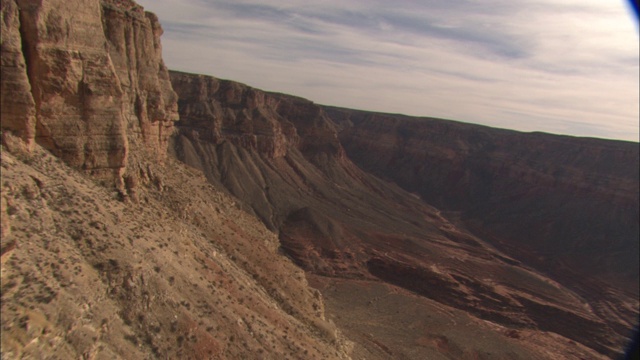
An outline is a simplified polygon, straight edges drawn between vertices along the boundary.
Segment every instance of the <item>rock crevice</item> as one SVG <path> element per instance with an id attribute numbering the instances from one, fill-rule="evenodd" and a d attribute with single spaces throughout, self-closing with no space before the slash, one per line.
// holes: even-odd
<path id="1" fill-rule="evenodd" d="M 23 140 L 27 148 L 31 148 L 34 142 L 35 132 L 35 104 L 31 85 L 27 73 L 27 63 L 25 59 L 25 50 L 29 49 L 22 35 L 25 31 L 24 25 L 21 19 L 21 12 L 14 0 L 3 0 L 1 12 L 2 23 L 1 58 L 1 101 L 2 131 L 12 133 Z"/>

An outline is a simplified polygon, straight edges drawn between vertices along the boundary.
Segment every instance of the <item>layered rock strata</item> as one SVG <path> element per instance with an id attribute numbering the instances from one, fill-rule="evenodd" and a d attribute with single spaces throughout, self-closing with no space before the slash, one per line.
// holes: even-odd
<path id="1" fill-rule="evenodd" d="M 3 132 L 10 131 L 23 140 L 27 146 L 31 147 L 35 137 L 35 105 L 31 90 L 31 86 L 27 76 L 25 59 L 22 49 L 22 41 L 20 31 L 20 13 L 16 2 L 12 0 L 2 0 L 0 12 L 1 20 L 0 65 L 0 75 L 2 80 L 0 84 L 0 103 L 1 127 Z"/>
<path id="2" fill-rule="evenodd" d="M 265 92 L 236 82 L 203 75 L 189 74 L 171 71 L 172 85 L 180 89 L 180 112 L 188 115 L 188 120 L 177 124 L 199 131 L 198 138 L 217 145 L 227 141 L 248 150 L 254 150 L 269 158 L 281 158 L 288 154 L 290 149 L 295 149 L 311 158 L 316 157 L 320 154 L 343 155 L 343 150 L 337 138 L 337 131 L 322 109 L 308 100 L 286 95 Z"/>
<path id="3" fill-rule="evenodd" d="M 37 0 L 2 0 L 2 160 L 2 182 L 0 191 L 1 337 L 1 359 L 47 358 L 126 359 L 179 358 L 211 359 L 282 358 L 348 359 L 349 344 L 325 317 L 321 294 L 309 287 L 303 272 L 278 252 L 279 240 L 253 217 L 238 209 L 235 200 L 216 191 L 201 174 L 166 156 L 167 145 L 177 116 L 177 99 L 162 61 L 159 38 L 163 31 L 155 17 L 130 0 Z M 131 195 L 139 201 L 123 202 L 121 195 Z"/>
<path id="4" fill-rule="evenodd" d="M 182 73 L 171 71 L 172 85 L 180 95 L 179 104 L 181 119 L 177 124 L 179 130 L 175 137 L 173 149 L 179 158 L 188 164 L 202 170 L 212 182 L 224 188 L 248 205 L 247 209 L 255 213 L 270 228 L 274 230 L 280 227 L 290 213 L 305 206 L 311 185 L 305 177 L 310 176 L 328 186 L 332 181 L 347 186 L 349 179 L 342 176 L 342 170 L 335 173 L 336 177 L 327 178 L 323 171 L 333 169 L 353 168 L 350 162 L 346 160 L 334 126 L 318 106 L 305 99 L 264 92 L 235 82 L 222 80 L 207 76 Z M 316 193 L 323 191 L 316 187 Z"/>
<path id="5" fill-rule="evenodd" d="M 341 126 L 340 138 L 350 158 L 364 169 L 398 184 L 408 191 L 418 194 L 423 200 L 461 219 L 465 224 L 514 256 L 572 282 L 578 278 L 599 280 L 604 284 L 612 284 L 637 296 L 640 263 L 638 258 L 640 229 L 638 224 L 639 178 L 639 160 L 638 143 L 562 136 L 538 133 L 528 134 L 442 120 L 332 108 L 325 108 L 332 119 Z M 590 287 L 585 285 L 585 292 L 591 292 Z"/>
<path id="6" fill-rule="evenodd" d="M 509 334 L 525 331 L 542 336 L 550 332 L 562 337 L 565 344 L 580 343 L 594 351 L 588 357 L 614 356 L 619 352 L 637 313 L 637 300 L 617 287 L 609 287 L 610 295 L 596 294 L 589 298 L 583 297 L 505 252 L 497 251 L 481 228 L 474 228 L 457 214 L 443 211 L 428 205 L 417 195 L 366 173 L 353 164 L 344 148 L 351 148 L 346 135 L 348 130 L 357 131 L 355 123 L 329 109 L 299 98 L 257 90 L 244 85 L 200 75 L 171 72 L 173 87 L 180 96 L 180 119 L 173 149 L 179 159 L 203 171 L 211 181 L 237 197 L 269 227 L 278 232 L 282 250 L 309 273 L 322 276 L 321 284 L 351 284 L 355 287 L 380 281 L 390 284 L 390 289 L 404 288 L 421 297 L 420 302 L 435 303 L 465 311 L 473 317 L 499 324 Z M 409 350 L 401 345 L 385 343 L 382 353 L 403 356 Z M 544 359 L 565 356 L 574 350 L 561 346 L 544 355 L 534 352 Z M 374 134 L 377 141 L 384 144 L 395 143 L 394 133 L 381 131 Z M 585 278 L 562 279 L 571 286 L 595 285 Z M 393 151 L 368 153 L 376 161 L 384 162 Z M 374 337 L 361 342 L 380 348 L 385 338 Z M 410 161 L 413 153 L 398 151 L 398 161 Z M 456 144 L 465 148 L 475 146 L 473 141 L 462 139 Z M 462 195 L 452 198 L 454 204 L 463 201 L 478 202 Z M 514 340 L 507 334 L 508 339 L 496 340 L 495 348 Z M 365 324 L 376 326 L 376 316 L 373 312 Z M 503 131 L 480 128 L 499 137 Z M 446 149 L 442 151 L 456 158 L 456 151 Z M 352 331 L 357 338 L 366 327 Z M 509 354 L 504 358 L 517 358 L 521 355 Z M 332 303 L 331 291 L 324 293 Z M 523 340 L 519 344 L 529 346 L 529 340 Z M 428 324 L 415 330 L 426 331 Z M 477 349 L 469 349 L 469 354 L 477 353 Z M 432 139 L 425 135 L 425 145 Z M 558 218 L 559 223 L 572 221 Z M 549 321 L 550 316 L 559 321 Z"/>
<path id="7" fill-rule="evenodd" d="M 70 165 L 111 181 L 124 192 L 124 176 L 132 147 L 138 147 L 160 160 L 165 157 L 167 140 L 177 118 L 175 93 L 171 90 L 166 69 L 161 59 L 159 38 L 162 32 L 156 17 L 143 11 L 141 7 L 130 1 L 98 1 L 94 0 L 56 1 L 2 0 L 3 31 L 2 50 L 2 131 L 15 133 L 29 145 L 35 141 L 66 161 Z"/>

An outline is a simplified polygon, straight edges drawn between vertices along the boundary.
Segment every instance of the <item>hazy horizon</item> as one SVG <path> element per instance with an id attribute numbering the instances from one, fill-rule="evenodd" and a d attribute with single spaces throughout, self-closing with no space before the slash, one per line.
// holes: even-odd
<path id="1" fill-rule="evenodd" d="M 139 0 L 146 10 L 156 13 L 165 31 L 162 38 L 164 59 L 170 69 L 215 76 L 245 83 L 258 88 L 300 96 L 321 104 L 365 110 L 447 119 L 516 130 L 638 141 L 640 84 L 638 34 L 637 25 L 625 2 L 579 1 L 528 1 L 509 2 L 501 0 L 448 2 L 440 0 L 395 2 L 351 0 L 308 4 L 294 0 L 275 0 L 263 3 L 249 1 L 165 0 Z"/>

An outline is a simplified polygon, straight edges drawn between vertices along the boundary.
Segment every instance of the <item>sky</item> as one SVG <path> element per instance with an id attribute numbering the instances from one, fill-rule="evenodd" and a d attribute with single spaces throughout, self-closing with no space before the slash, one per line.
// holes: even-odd
<path id="1" fill-rule="evenodd" d="M 238 81 L 261 89 L 301 96 L 320 104 L 383 112 L 443 118 L 503 128 L 635 141 L 639 140 L 640 73 L 638 23 L 626 2 L 615 0 L 331 0 L 324 1 L 280 0 L 263 1 L 242 0 L 136 0 L 147 10 L 157 14 L 163 27 L 163 58 L 170 69 L 203 74 Z"/>

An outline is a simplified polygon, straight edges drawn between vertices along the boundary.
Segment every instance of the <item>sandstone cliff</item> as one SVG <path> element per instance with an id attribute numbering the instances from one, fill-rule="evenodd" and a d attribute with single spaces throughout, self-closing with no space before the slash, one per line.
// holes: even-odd
<path id="1" fill-rule="evenodd" d="M 171 134 L 174 122 L 177 118 L 176 97 L 169 84 L 167 71 L 162 61 L 159 38 L 162 31 L 155 16 L 144 12 L 141 7 L 130 1 L 97 1 L 93 0 L 55 1 L 2 0 L 3 33 L 2 48 L 2 129 L 5 134 L 11 132 L 22 138 L 28 146 L 35 141 L 66 161 L 70 165 L 110 181 L 125 192 L 123 177 L 132 154 L 139 154 L 138 147 L 159 160 L 165 157 L 167 139 Z M 137 176 L 137 171 L 129 171 L 130 176 Z"/>
<path id="2" fill-rule="evenodd" d="M 303 272 L 278 252 L 278 238 L 255 219 L 237 208 L 236 201 L 212 188 L 201 174 L 166 156 L 167 145 L 177 116 L 177 99 L 162 61 L 159 38 L 162 30 L 156 17 L 129 0 L 43 0 L 2 0 L 1 109 L 2 149 L 1 220 L 1 358 L 6 359 L 45 358 L 125 359 L 180 358 L 206 359 L 275 358 L 347 359 L 349 346 L 334 325 L 325 319 L 322 295 L 309 287 Z M 129 196 L 136 200 L 122 202 Z"/>
<path id="3" fill-rule="evenodd" d="M 419 194 L 423 200 L 443 210 L 454 212 L 465 224 L 514 256 L 561 278 L 597 278 L 604 284 L 611 284 L 637 295 L 639 270 L 638 184 L 640 180 L 638 143 L 573 137 L 536 133 L 528 134 L 442 120 L 373 113 L 327 107 L 330 117 L 342 126 L 340 137 L 350 158 L 365 169 L 396 183 L 409 191 Z M 585 292 L 591 292 L 591 287 L 585 284 Z"/>
<path id="4" fill-rule="evenodd" d="M 347 358 L 350 346 L 329 319 L 335 320 L 354 341 L 353 357 L 371 359 L 420 358 L 487 359 L 602 359 L 618 356 L 638 313 L 637 273 L 626 268 L 637 260 L 637 145 L 519 133 L 440 121 L 427 121 L 319 106 L 305 99 L 262 91 L 235 82 L 165 70 L 161 57 L 160 26 L 156 18 L 130 0 L 2 0 L 2 187 L 1 192 L 2 358 L 253 358 Z M 191 168 L 165 155 L 168 151 Z M 307 279 L 323 293 L 309 289 Z M 244 212 L 255 214 L 266 227 Z"/>
<path id="5" fill-rule="evenodd" d="M 31 86 L 27 76 L 25 59 L 22 50 L 22 41 L 20 31 L 20 13 L 14 0 L 2 0 L 0 13 L 2 21 L 0 25 L 2 36 L 0 46 L 1 55 L 0 60 L 0 75 L 2 80 L 0 84 L 0 103 L 1 127 L 3 132 L 10 131 L 23 140 L 29 149 L 33 145 L 35 134 L 35 105 L 31 90 Z"/>
<path id="6" fill-rule="evenodd" d="M 442 352 L 436 340 L 426 340 L 413 334 L 396 334 L 393 342 L 387 338 L 389 324 L 414 327 L 417 322 L 426 321 L 415 330 L 426 331 L 436 304 L 463 311 L 475 318 L 498 323 L 501 328 L 488 346 L 505 351 L 486 355 L 484 345 L 461 343 L 458 335 L 436 331 L 429 334 L 457 348 L 455 358 L 525 358 L 535 355 L 544 358 L 600 357 L 596 352 L 580 353 L 557 343 L 541 353 L 533 338 L 552 332 L 565 338 L 565 344 L 579 343 L 610 357 L 618 351 L 635 319 L 637 300 L 618 288 L 608 287 L 608 293 L 586 298 L 512 257 L 510 252 L 497 251 L 480 226 L 473 228 L 457 215 L 429 206 L 416 195 L 366 173 L 353 164 L 344 148 L 353 148 L 345 134 L 359 130 L 355 121 L 303 99 L 257 90 L 244 85 L 200 75 L 171 72 L 172 83 L 179 96 L 180 119 L 174 145 L 176 156 L 188 164 L 202 170 L 210 181 L 237 197 L 269 227 L 278 231 L 282 250 L 311 275 L 316 286 L 322 288 L 334 314 L 352 339 L 357 339 L 356 353 L 367 358 L 429 357 Z M 412 147 L 402 147 L 398 152 L 372 147 L 373 151 L 361 157 L 384 163 L 392 155 L 401 163 L 412 161 Z M 424 307 L 410 320 L 398 315 L 381 302 L 375 311 L 373 304 L 389 293 L 398 294 L 393 303 L 411 308 Z M 369 140 L 374 144 L 397 144 L 395 132 L 377 128 Z M 350 311 L 362 291 L 371 295 L 360 315 Z M 595 286 L 587 280 L 562 278 L 568 286 Z M 477 200 L 461 194 L 451 197 L 454 204 L 466 201 L 476 204 Z M 467 149 L 476 145 L 473 141 L 463 138 L 454 144 Z M 443 152 L 454 158 L 459 155 L 443 140 Z M 378 336 L 362 337 L 364 329 L 380 329 Z M 422 133 L 425 146 L 439 141 Z M 497 137 L 502 137 L 503 131 L 481 128 Z M 624 198 L 626 193 L 611 187 L 607 190 Z M 523 348 L 509 348 L 514 340 Z M 418 300 L 401 289 L 420 295 Z M 377 316 L 384 317 L 386 322 L 378 323 Z M 486 185 L 472 181 L 480 189 Z M 343 141 L 338 141 L 339 130 Z"/>
<path id="7" fill-rule="evenodd" d="M 217 145 L 227 141 L 249 150 L 255 150 L 270 158 L 282 158 L 293 148 L 310 158 L 315 158 L 323 154 L 343 156 L 343 150 L 337 138 L 337 131 L 322 109 L 308 100 L 287 95 L 269 93 L 232 81 L 219 79 L 209 76 L 182 73 L 173 71 L 171 75 L 173 86 L 180 88 L 180 104 L 181 112 L 188 115 L 188 120 L 178 124 L 201 130 L 201 139 Z"/>
<path id="8" fill-rule="evenodd" d="M 322 110 L 310 101 L 304 99 L 269 93 L 230 81 L 221 80 L 208 76 L 171 72 L 172 85 L 180 95 L 179 105 L 182 119 L 176 124 L 180 131 L 176 134 L 174 150 L 179 158 L 188 164 L 202 170 L 213 183 L 227 189 L 235 196 L 250 206 L 246 209 L 256 213 L 270 229 L 277 229 L 291 212 L 303 207 L 311 194 L 313 184 L 308 183 L 306 177 L 311 176 L 325 184 L 338 182 L 345 186 L 347 179 L 336 173 L 329 179 L 322 172 L 331 168 L 342 169 L 342 164 L 351 164 L 342 157 L 344 152 L 337 138 L 337 132 Z"/>

